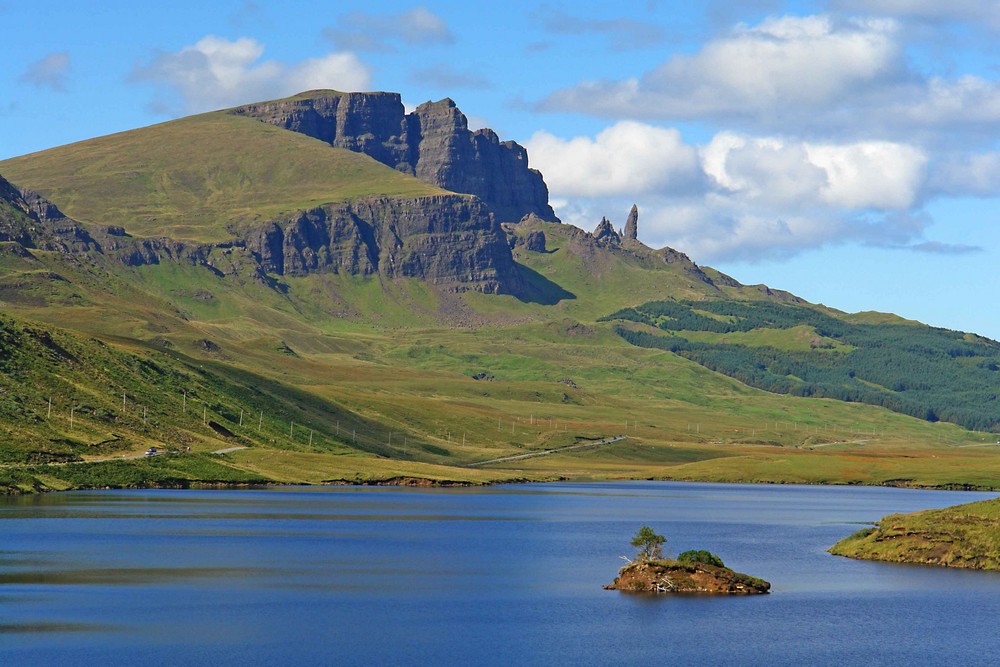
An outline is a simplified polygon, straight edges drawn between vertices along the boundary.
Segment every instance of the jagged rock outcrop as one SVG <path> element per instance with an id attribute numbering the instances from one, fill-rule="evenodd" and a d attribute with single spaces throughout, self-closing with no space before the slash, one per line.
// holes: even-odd
<path id="1" fill-rule="evenodd" d="M 100 247 L 93 237 L 77 222 L 63 215 L 56 206 L 46 200 L 36 193 L 26 190 L 22 191 L 0 176 L 0 242 L 16 242 L 26 248 L 64 252 L 83 252 Z"/>
<path id="2" fill-rule="evenodd" d="M 524 242 L 525 248 L 529 251 L 541 253 L 546 252 L 546 238 L 544 232 L 537 230 L 530 231 L 525 237 Z"/>
<path id="3" fill-rule="evenodd" d="M 246 116 L 325 141 L 333 146 L 367 154 L 382 163 L 452 192 L 475 195 L 484 201 L 499 221 L 514 221 L 529 213 L 550 221 L 558 221 L 548 201 L 548 190 L 539 171 L 529 169 L 527 151 L 514 141 L 501 141 L 491 129 L 470 131 L 466 118 L 451 99 L 423 103 L 413 113 L 406 114 L 399 94 L 382 92 L 368 93 L 341 93 L 333 91 L 315 91 L 292 98 L 248 105 L 234 109 L 231 113 Z"/>
<path id="4" fill-rule="evenodd" d="M 601 221 L 593 233 L 594 239 L 598 242 L 607 245 L 620 245 L 622 239 L 611 223 L 603 216 Z"/>
<path id="5" fill-rule="evenodd" d="M 624 230 L 624 240 L 637 240 L 637 232 L 638 210 L 637 205 L 633 204 L 627 219 Z"/>

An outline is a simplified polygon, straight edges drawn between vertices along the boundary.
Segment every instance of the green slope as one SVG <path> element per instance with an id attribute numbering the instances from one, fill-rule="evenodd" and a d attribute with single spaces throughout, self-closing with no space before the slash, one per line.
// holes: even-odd
<path id="1" fill-rule="evenodd" d="M 0 162 L 0 174 L 19 187 L 28 187 L 57 203 L 65 214 L 87 224 L 124 226 L 131 235 L 213 242 L 232 238 L 226 227 L 252 221 L 268 221 L 283 214 L 366 195 L 413 196 L 440 194 L 444 191 L 387 167 L 362 154 L 334 148 L 318 140 L 249 119 L 219 111 L 72 144 Z"/>
<path id="2" fill-rule="evenodd" d="M 712 302 L 676 301 L 652 302 L 616 312 L 605 319 L 635 324 L 616 328 L 622 337 L 637 346 L 669 350 L 748 384 L 771 392 L 827 398 L 878 405 L 930 421 L 945 420 L 983 431 L 1000 428 L 1000 400 L 997 390 L 1000 379 L 1000 343 L 970 334 L 897 321 L 871 323 L 871 318 L 835 317 L 816 308 L 790 304 L 741 302 L 721 300 Z"/>
<path id="3" fill-rule="evenodd" d="M 943 566 L 990 570 L 1000 570 L 1000 498 L 935 510 L 929 510 L 908 514 L 896 514 L 885 517 L 872 529 L 864 529 L 840 541 L 830 549 L 831 553 L 852 558 L 905 563 L 918 563 Z"/>

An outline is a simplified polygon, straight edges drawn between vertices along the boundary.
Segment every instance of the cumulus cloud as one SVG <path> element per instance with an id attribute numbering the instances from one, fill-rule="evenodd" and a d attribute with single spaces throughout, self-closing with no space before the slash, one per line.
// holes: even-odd
<path id="1" fill-rule="evenodd" d="M 543 27 L 551 33 L 570 35 L 583 35 L 592 34 L 604 36 L 610 49 L 620 51 L 647 48 L 664 42 L 666 35 L 662 27 L 654 24 L 623 17 L 611 19 L 590 19 L 577 16 L 561 11 L 556 11 L 544 16 Z"/>
<path id="2" fill-rule="evenodd" d="M 583 137 L 563 139 L 544 131 L 537 132 L 526 144 L 533 166 L 542 171 L 551 190 L 561 196 L 661 193 L 686 191 L 696 187 L 701 178 L 696 149 L 685 144 L 678 130 L 661 128 L 630 121 L 622 121 L 600 132 L 595 138 Z"/>
<path id="3" fill-rule="evenodd" d="M 638 78 L 586 82 L 552 93 L 537 106 L 543 110 L 576 111 L 604 117 L 646 119 L 694 119 L 726 122 L 757 132 L 774 132 L 862 138 L 911 136 L 916 130 L 962 130 L 994 135 L 1000 124 L 1000 82 L 970 75 L 950 79 L 920 75 L 908 68 L 898 22 L 884 18 L 858 18 L 842 20 L 822 14 L 818 16 L 769 18 L 754 26 L 740 25 L 726 34 L 708 42 L 694 54 L 676 54 Z"/>
<path id="4" fill-rule="evenodd" d="M 174 52 L 158 52 L 148 64 L 135 67 L 130 76 L 132 82 L 150 82 L 179 97 L 183 111 L 191 113 L 226 107 L 259 100 L 285 96 L 310 89 L 329 88 L 344 90 L 365 90 L 369 87 L 370 76 L 368 67 L 351 53 L 331 53 L 319 58 L 309 59 L 292 64 L 263 60 L 264 45 L 250 38 L 242 38 L 232 41 L 213 36 L 206 36 L 195 44 Z M 173 111 L 174 104 L 161 98 L 157 104 L 163 111 Z"/>
<path id="5" fill-rule="evenodd" d="M 20 77 L 20 81 L 59 92 L 65 92 L 71 62 L 69 53 L 65 51 L 50 53 L 28 66 Z"/>
<path id="6" fill-rule="evenodd" d="M 828 16 L 770 18 L 755 27 L 740 25 L 727 36 L 709 42 L 694 55 L 675 55 L 640 79 L 589 83 L 551 95 L 543 106 L 547 108 L 572 108 L 599 113 L 621 114 L 630 104 L 641 115 L 664 117 L 698 117 L 706 115 L 735 115 L 772 113 L 779 107 L 793 109 L 831 103 L 846 92 L 890 77 L 899 69 L 901 52 L 894 38 L 895 24 L 885 20 L 855 20 L 838 25 Z"/>
<path id="7" fill-rule="evenodd" d="M 563 138 L 539 131 L 526 143 L 533 164 L 544 173 L 557 212 L 565 222 L 591 230 L 603 215 L 623 217 L 632 201 L 641 203 L 640 238 L 653 246 L 670 245 L 704 261 L 772 259 L 831 244 L 853 242 L 897 248 L 916 248 L 931 220 L 915 213 L 926 195 L 930 160 L 922 149 L 906 144 L 889 142 L 816 143 L 771 136 L 759 137 L 721 131 L 700 147 L 687 144 L 676 129 L 623 120 L 594 135 Z M 950 245 L 921 245 L 924 252 L 951 252 Z M 993 161 L 978 167 L 992 175 Z"/>
<path id="8" fill-rule="evenodd" d="M 906 145 L 887 142 L 864 142 L 848 144 L 817 144 L 788 141 L 776 138 L 752 138 L 726 132 L 716 135 L 703 151 L 704 169 L 720 187 L 731 193 L 739 193 L 742 198 L 787 209 L 826 205 L 851 209 L 903 209 L 913 206 L 921 191 L 927 159 L 920 149 Z"/>
<path id="9" fill-rule="evenodd" d="M 353 11 L 339 17 L 336 26 L 325 28 L 322 34 L 339 48 L 351 51 L 396 51 L 395 44 L 414 46 L 434 44 L 446 44 L 455 42 L 445 20 L 422 6 L 399 14 L 391 15 L 380 15 L 359 11 Z"/>

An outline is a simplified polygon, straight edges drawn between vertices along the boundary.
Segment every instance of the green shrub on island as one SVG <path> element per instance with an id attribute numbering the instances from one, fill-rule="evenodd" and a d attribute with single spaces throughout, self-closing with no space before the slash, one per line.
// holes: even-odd
<path id="1" fill-rule="evenodd" d="M 719 567 L 725 567 L 723 561 L 717 556 L 706 550 L 689 550 L 679 554 L 677 560 L 682 563 L 696 563 L 707 564 Z"/>

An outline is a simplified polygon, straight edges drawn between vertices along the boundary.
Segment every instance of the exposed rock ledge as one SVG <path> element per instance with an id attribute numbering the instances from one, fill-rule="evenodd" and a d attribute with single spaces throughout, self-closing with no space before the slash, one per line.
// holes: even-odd
<path id="1" fill-rule="evenodd" d="M 703 594 L 716 595 L 732 595 L 765 594 L 769 592 L 770 583 L 758 578 L 735 572 L 728 568 L 701 563 L 683 563 L 673 560 L 658 560 L 646 561 L 638 560 L 622 568 L 613 583 L 604 587 L 608 590 L 618 590 L 630 592 Z"/>

